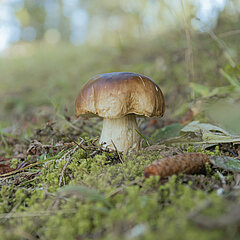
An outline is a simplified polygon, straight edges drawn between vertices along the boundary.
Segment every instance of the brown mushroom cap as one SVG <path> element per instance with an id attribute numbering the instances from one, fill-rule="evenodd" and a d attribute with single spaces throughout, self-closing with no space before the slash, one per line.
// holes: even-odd
<path id="1" fill-rule="evenodd" d="M 161 90 L 156 83 L 146 76 L 134 73 L 124 72 L 115 72 L 98 75 L 96 76 L 86 83 L 77 96 L 75 104 L 75 116 L 91 117 L 98 116 L 105 118 L 119 118 L 129 114 L 133 114 L 150 117 L 161 117 L 163 114 L 165 109 L 164 98 Z"/>

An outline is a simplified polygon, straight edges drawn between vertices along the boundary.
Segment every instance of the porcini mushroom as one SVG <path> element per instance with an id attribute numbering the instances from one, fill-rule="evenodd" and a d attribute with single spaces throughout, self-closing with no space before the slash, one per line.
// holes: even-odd
<path id="1" fill-rule="evenodd" d="M 116 149 L 121 152 L 127 153 L 131 150 L 138 150 L 140 145 L 140 137 L 137 131 L 138 129 L 136 117 L 146 116 L 147 117 L 161 117 L 164 113 L 165 107 L 163 95 L 158 85 L 152 80 L 144 75 L 126 72 L 112 72 L 95 76 L 86 83 L 77 96 L 75 104 L 75 113 L 76 117 L 82 116 L 88 118 L 98 116 L 103 118 L 103 125 L 100 142 L 103 146 L 112 149 Z"/>

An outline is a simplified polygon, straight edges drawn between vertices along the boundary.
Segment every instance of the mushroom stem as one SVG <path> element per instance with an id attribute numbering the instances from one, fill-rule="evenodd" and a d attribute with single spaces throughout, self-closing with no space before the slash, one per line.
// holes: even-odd
<path id="1" fill-rule="evenodd" d="M 125 116 L 121 118 L 111 119 L 103 119 L 103 126 L 101 135 L 100 140 L 100 144 L 103 144 L 104 147 L 107 147 L 111 149 L 115 149 L 115 145 L 119 152 L 128 153 L 130 149 L 131 150 L 139 150 L 140 144 L 140 137 L 136 130 L 138 128 L 135 115 L 131 114 Z"/>

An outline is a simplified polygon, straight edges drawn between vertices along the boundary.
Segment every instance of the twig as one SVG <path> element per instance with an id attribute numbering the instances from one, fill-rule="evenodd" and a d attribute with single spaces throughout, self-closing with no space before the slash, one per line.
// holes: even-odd
<path id="1" fill-rule="evenodd" d="M 84 150 L 86 149 L 82 146 L 82 144 L 84 141 L 85 140 L 81 139 L 80 143 L 78 143 L 75 141 L 72 142 L 75 144 L 80 148 Z"/>
<path id="2" fill-rule="evenodd" d="M 69 157 L 67 161 L 62 170 L 61 175 L 59 181 L 59 187 L 61 187 L 62 183 L 62 182 L 64 179 L 64 174 L 66 169 L 68 165 L 71 160 L 71 157 Z M 65 182 L 64 180 L 64 184 L 65 186 Z M 64 159 L 65 161 L 65 158 Z"/>
<path id="3" fill-rule="evenodd" d="M 64 174 L 66 169 L 72 158 L 70 157 L 72 156 L 69 156 L 68 160 L 67 161 L 62 170 L 61 175 L 59 181 L 59 187 L 60 187 L 64 178 Z M 62 160 L 63 159 L 64 161 L 67 155 L 73 155 L 71 154 L 75 153 L 78 148 L 78 146 L 76 147 L 73 149 L 72 149 L 63 155 L 63 157 L 59 160 Z"/>
<path id="4" fill-rule="evenodd" d="M 34 163 L 22 168 L 15 170 L 5 174 L 1 174 L 0 177 L 0 178 L 4 177 L 8 177 L 9 176 L 20 172 L 27 169 L 32 167 L 43 163 L 43 161 L 39 161 L 39 162 Z"/>
<path id="5" fill-rule="evenodd" d="M 9 213 L 4 214 L 0 214 L 0 219 L 8 219 L 15 218 L 32 217 L 36 217 L 49 216 L 54 214 L 57 212 L 54 210 L 47 210 L 49 211 L 44 211 L 28 212 L 18 212 L 11 215 L 9 215 Z M 76 209 L 71 209 L 67 210 L 61 211 L 62 213 L 67 214 L 71 214 L 76 212 Z"/>
<path id="6" fill-rule="evenodd" d="M 112 140 L 111 141 L 115 149 L 122 164 L 123 164 L 123 161 L 119 152 L 116 146 Z"/>

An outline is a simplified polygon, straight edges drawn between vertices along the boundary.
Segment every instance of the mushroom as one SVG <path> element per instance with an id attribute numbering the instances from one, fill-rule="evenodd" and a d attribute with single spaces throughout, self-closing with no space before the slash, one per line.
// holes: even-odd
<path id="1" fill-rule="evenodd" d="M 100 144 L 111 149 L 115 149 L 126 154 L 131 150 L 139 150 L 140 144 L 140 137 L 138 131 L 138 126 L 136 121 L 136 117 L 146 116 L 147 117 L 162 117 L 165 109 L 164 98 L 160 88 L 154 81 L 144 75 L 126 72 L 112 72 L 98 75 L 89 80 L 83 87 L 76 98 L 75 107 L 75 113 L 76 117 L 82 116 L 87 118 L 99 116 L 103 118 L 103 126 L 100 139 Z"/>

